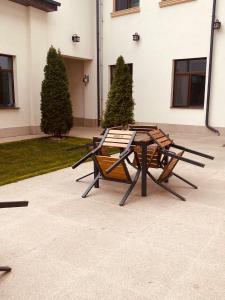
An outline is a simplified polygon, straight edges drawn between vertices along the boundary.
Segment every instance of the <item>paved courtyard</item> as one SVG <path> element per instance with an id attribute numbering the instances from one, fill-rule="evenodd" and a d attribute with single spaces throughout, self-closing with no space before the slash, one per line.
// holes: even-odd
<path id="1" fill-rule="evenodd" d="M 181 144 L 216 156 L 214 161 L 201 159 L 207 166 L 203 169 L 180 162 L 177 166 L 177 172 L 199 186 L 199 190 L 194 190 L 174 177 L 169 183 L 172 188 L 187 198 L 186 202 L 181 201 L 149 181 L 148 187 L 149 193 L 147 198 L 140 198 L 140 181 L 124 207 L 119 207 L 118 203 L 127 186 L 122 184 L 102 182 L 99 189 L 94 189 L 85 200 L 80 197 L 90 181 L 90 177 L 79 183 L 75 182 L 76 178 L 88 172 L 92 166 L 90 162 L 83 165 L 75 171 L 70 168 L 0 187 L 0 201 L 30 200 L 29 208 L 1 209 L 0 214 L 0 264 L 9 265 L 14 269 L 7 275 L 0 275 L 0 300 L 42 300 L 46 299 L 99 300 L 151 300 L 160 299 L 173 300 L 177 299 L 188 300 L 223 300 L 225 296 L 225 150 L 225 137 L 190 135 L 176 135 L 171 136 Z"/>

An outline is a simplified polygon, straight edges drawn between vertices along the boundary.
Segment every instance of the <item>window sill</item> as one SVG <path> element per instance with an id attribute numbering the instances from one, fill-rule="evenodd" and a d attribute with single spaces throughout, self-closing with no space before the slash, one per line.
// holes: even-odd
<path id="1" fill-rule="evenodd" d="M 140 11 L 140 7 L 135 7 L 131 8 L 123 10 L 115 11 L 111 13 L 111 17 L 114 18 L 112 17 L 117 17 L 121 16 L 135 13 L 139 13 Z"/>
<path id="2" fill-rule="evenodd" d="M 159 5 L 161 8 L 174 5 L 188 2 L 193 1 L 195 0 L 163 0 L 163 1 L 161 0 L 161 2 L 159 2 Z"/>
<path id="3" fill-rule="evenodd" d="M 183 106 L 172 106 L 169 108 L 174 109 L 204 109 L 204 106 L 185 106 L 187 107 Z"/>
<path id="4" fill-rule="evenodd" d="M 5 107 L 1 106 L 3 107 L 0 106 L 0 110 L 17 110 L 21 108 L 19 107 Z"/>

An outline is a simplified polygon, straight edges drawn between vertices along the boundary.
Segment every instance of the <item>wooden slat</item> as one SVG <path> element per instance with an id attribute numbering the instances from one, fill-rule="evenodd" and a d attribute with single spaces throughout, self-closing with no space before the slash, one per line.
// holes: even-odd
<path id="1" fill-rule="evenodd" d="M 121 135 L 119 134 L 126 135 L 132 136 L 133 134 L 133 132 L 132 131 L 124 130 L 109 130 L 109 134 L 116 134 Z"/>
<path id="2" fill-rule="evenodd" d="M 171 145 L 171 141 L 169 140 L 166 141 L 161 143 L 159 143 L 161 147 L 165 147 Z"/>
<path id="3" fill-rule="evenodd" d="M 118 180 L 127 181 L 129 180 L 124 169 L 123 165 L 121 164 L 114 169 L 113 171 L 108 174 L 107 175 L 106 171 L 111 165 L 117 161 L 119 160 L 116 158 L 101 156 L 96 156 L 96 158 L 102 170 L 103 174 L 105 178 L 114 179 Z"/>
<path id="4" fill-rule="evenodd" d="M 155 139 L 156 139 L 166 136 L 164 134 L 160 132 L 152 134 L 150 131 L 150 136 L 154 138 Z"/>
<path id="5" fill-rule="evenodd" d="M 120 134 L 122 135 L 109 134 L 108 133 L 107 138 L 111 138 L 122 139 L 130 140 L 131 137 L 128 135 L 124 135 Z"/>
<path id="6" fill-rule="evenodd" d="M 112 143 L 108 142 L 104 142 L 103 145 L 104 146 L 113 147 L 126 148 L 127 146 L 127 144 L 117 143 L 110 142 Z"/>
<path id="7" fill-rule="evenodd" d="M 120 139 L 110 138 L 106 137 L 105 142 L 121 143 L 128 144 L 130 140 L 131 139 Z"/>
<path id="8" fill-rule="evenodd" d="M 161 182 L 170 176 L 178 161 L 178 159 L 177 158 L 173 158 L 171 159 L 170 160 L 168 164 L 167 164 L 159 177 L 157 181 Z M 177 156 L 181 156 L 183 155 L 183 151 L 179 153 L 178 152 Z"/>
<path id="9" fill-rule="evenodd" d="M 165 137 L 158 138 L 157 141 L 159 143 L 160 143 L 167 141 L 171 141 L 167 138 L 169 137 L 163 136 Z"/>

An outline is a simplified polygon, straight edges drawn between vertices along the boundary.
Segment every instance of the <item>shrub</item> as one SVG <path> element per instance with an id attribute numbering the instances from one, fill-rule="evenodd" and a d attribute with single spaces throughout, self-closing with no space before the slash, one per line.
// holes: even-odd
<path id="1" fill-rule="evenodd" d="M 45 133 L 60 138 L 70 130 L 73 124 L 72 109 L 68 87 L 68 80 L 64 63 L 63 58 L 59 50 L 58 53 L 55 48 L 51 46 L 48 52 L 47 57 L 47 63 L 44 69 L 44 79 L 42 83 L 41 100 L 41 130 Z"/>
<path id="2" fill-rule="evenodd" d="M 132 95 L 132 87 L 133 83 L 131 75 L 128 66 L 126 65 L 122 56 L 120 56 L 117 60 L 115 74 L 108 96 L 106 107 L 102 124 L 104 128 L 116 126 L 126 126 L 131 123 L 134 123 L 134 116 L 133 112 L 134 108 L 134 101 Z"/>

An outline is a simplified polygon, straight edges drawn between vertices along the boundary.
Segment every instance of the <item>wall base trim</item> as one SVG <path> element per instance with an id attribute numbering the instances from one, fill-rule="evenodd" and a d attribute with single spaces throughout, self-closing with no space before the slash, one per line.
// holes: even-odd
<path id="1" fill-rule="evenodd" d="M 206 135 L 204 134 L 216 136 L 214 135 L 217 135 L 211 131 L 204 126 L 190 125 L 171 124 L 157 123 L 138 122 L 135 124 L 140 125 L 156 125 L 160 128 L 166 132 L 180 133 L 195 134 Z M 225 136 L 225 127 L 214 127 L 219 130 L 220 134 Z"/>
<path id="2" fill-rule="evenodd" d="M 162 128 L 165 132 L 180 133 L 194 134 L 207 135 L 214 135 L 215 137 L 215 133 L 212 132 L 204 126 L 184 125 L 156 123 L 138 122 L 135 124 L 140 125 L 156 125 L 160 128 Z M 41 131 L 39 126 L 25 126 L 23 127 L 1 128 L 0 131 L 0 138 L 15 137 L 20 136 L 33 135 L 37 135 L 41 134 Z M 98 127 L 97 124 L 97 119 L 74 118 L 74 127 Z M 216 127 L 219 131 L 222 136 L 225 136 L 225 127 Z"/>
<path id="3" fill-rule="evenodd" d="M 41 133 L 40 127 L 38 126 L 25 126 L 21 127 L 17 127 L 5 128 L 0 128 L 0 138 L 13 137 L 21 136 L 32 135 L 36 135 Z"/>
<path id="4" fill-rule="evenodd" d="M 98 127 L 98 120 L 96 119 L 92 119 L 80 118 L 76 118 L 76 117 L 72 120 L 74 120 L 74 122 L 73 126 L 82 127 Z"/>

